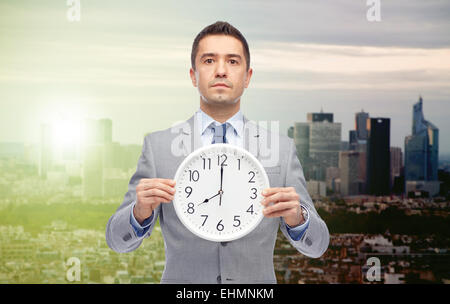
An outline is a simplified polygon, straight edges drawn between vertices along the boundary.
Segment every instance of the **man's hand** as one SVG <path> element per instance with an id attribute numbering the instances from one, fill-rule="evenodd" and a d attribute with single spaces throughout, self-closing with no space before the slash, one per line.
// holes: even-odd
<path id="1" fill-rule="evenodd" d="M 265 207 L 263 210 L 263 214 L 267 217 L 273 218 L 274 217 L 283 217 L 285 222 L 291 227 L 297 226 L 301 224 L 305 221 L 301 212 L 301 209 L 299 201 L 300 198 L 293 187 L 280 187 L 276 188 L 268 188 L 263 191 L 262 194 L 265 198 L 260 203 Z M 268 204 L 273 203 L 273 206 Z"/>
<path id="2" fill-rule="evenodd" d="M 170 203 L 174 199 L 175 189 L 175 181 L 170 179 L 166 179 L 156 178 L 149 179 L 143 178 L 136 187 L 136 204 L 133 210 L 133 214 L 137 221 L 142 224 L 144 220 L 150 217 L 154 209 L 158 207 L 160 203 Z"/>

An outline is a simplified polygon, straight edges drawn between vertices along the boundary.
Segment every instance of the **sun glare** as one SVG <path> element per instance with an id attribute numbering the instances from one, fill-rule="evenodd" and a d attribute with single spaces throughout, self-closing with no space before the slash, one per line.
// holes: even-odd
<path id="1" fill-rule="evenodd" d="M 58 119 L 52 124 L 53 130 L 53 134 L 54 144 L 65 147 L 76 146 L 80 146 L 81 136 L 81 124 L 79 121 L 63 119 Z"/>

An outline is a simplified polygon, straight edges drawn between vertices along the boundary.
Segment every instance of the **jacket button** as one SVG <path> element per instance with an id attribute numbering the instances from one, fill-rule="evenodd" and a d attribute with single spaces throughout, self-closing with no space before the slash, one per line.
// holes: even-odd
<path id="1" fill-rule="evenodd" d="M 217 281 L 220 285 L 221 281 L 221 277 L 220 274 L 217 278 Z"/>
<path id="2" fill-rule="evenodd" d="M 221 244 L 223 247 L 227 246 L 228 242 L 221 242 Z"/>

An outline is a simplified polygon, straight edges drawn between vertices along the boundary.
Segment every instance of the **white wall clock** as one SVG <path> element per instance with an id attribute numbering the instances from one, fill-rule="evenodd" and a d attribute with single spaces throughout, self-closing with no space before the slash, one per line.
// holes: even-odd
<path id="1" fill-rule="evenodd" d="M 262 190 L 269 187 L 269 180 L 263 166 L 251 153 L 244 149 L 230 144 L 212 144 L 196 150 L 186 157 L 175 173 L 176 191 L 173 202 L 177 215 L 186 228 L 196 235 L 206 240 L 220 242 L 235 240 L 244 236 L 256 228 L 263 218 L 261 201 L 263 197 L 261 194 Z"/>

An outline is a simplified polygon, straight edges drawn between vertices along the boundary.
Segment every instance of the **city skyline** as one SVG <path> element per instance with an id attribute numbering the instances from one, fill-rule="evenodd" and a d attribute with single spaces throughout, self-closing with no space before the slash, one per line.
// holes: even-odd
<path id="1" fill-rule="evenodd" d="M 82 129 L 83 122 L 91 120 L 100 120 L 104 119 L 109 120 L 113 120 L 109 117 L 102 116 L 97 118 L 92 118 L 92 116 L 86 116 L 79 119 L 75 119 L 63 116 L 55 119 L 51 122 L 47 122 L 41 121 L 39 125 L 34 127 L 37 131 L 39 126 L 45 125 L 56 129 L 54 133 L 57 140 L 65 144 L 69 143 L 72 136 L 76 140 L 80 140 L 80 136 Z M 343 121 L 340 121 L 334 118 L 335 122 L 344 125 L 352 125 L 348 130 L 341 129 L 341 141 L 351 143 L 352 132 L 356 132 L 355 128 L 357 123 L 355 121 L 355 115 L 362 113 L 366 114 L 370 114 L 370 112 L 360 108 L 360 112 L 348 113 L 348 116 L 353 116 L 352 119 L 347 119 Z M 141 141 L 135 142 L 131 142 L 127 140 L 122 141 L 117 139 L 118 136 L 114 134 L 114 130 L 120 130 L 116 123 L 112 127 L 112 141 L 124 144 L 142 144 L 145 135 L 154 131 L 163 130 L 152 128 L 152 131 L 145 131 L 142 135 Z M 0 140 L 0 143 L 12 143 L 35 144 L 39 144 L 40 140 L 40 133 L 36 131 L 36 139 L 33 141 Z M 316 109 L 316 111 L 301 113 L 304 114 L 304 118 L 293 121 L 293 124 L 298 123 L 308 123 L 308 115 L 314 113 L 316 114 L 324 112 L 322 107 L 319 113 Z M 411 131 L 398 141 L 398 145 L 392 143 L 390 147 L 400 147 L 404 153 L 404 141 L 406 137 L 410 136 Z M 287 125 L 285 129 L 280 128 L 280 134 L 287 135 L 288 131 L 291 126 L 285 122 L 287 121 L 279 120 L 280 125 Z M 441 145 L 441 141 L 440 143 L 439 156 L 450 156 L 450 150 L 442 152 Z M 167 127 L 169 128 L 182 120 L 175 121 Z M 336 118 L 336 113 L 328 111 L 326 113 L 330 113 Z M 422 96 L 418 96 L 419 100 L 423 101 Z M 411 103 L 412 107 L 418 101 Z M 410 130 L 413 126 L 413 121 L 409 128 Z M 392 121 L 392 117 L 386 116 L 388 118 Z M 441 139 L 445 142 L 446 138 Z M 265 120 L 269 122 L 274 120 Z"/>
<path id="2" fill-rule="evenodd" d="M 352 115 L 362 109 L 375 117 L 391 117 L 391 144 L 402 148 L 404 137 L 410 134 L 411 118 L 405 112 L 422 94 L 425 116 L 438 127 L 441 133 L 440 152 L 450 155 L 450 122 L 447 118 L 449 113 L 450 79 L 450 22 L 445 14 L 450 8 L 450 4 L 442 1 L 381 2 L 381 22 L 369 22 L 366 17 L 368 8 L 366 3 L 343 0 L 332 3 L 312 3 L 305 1 L 255 2 L 204 2 L 201 9 L 189 3 L 135 1 L 131 4 L 98 0 L 94 2 L 81 0 L 82 8 L 80 22 L 67 21 L 67 3 L 16 1 L 1 1 L 0 6 L 0 43 L 2 50 L 0 61 L 0 141 L 32 143 L 39 140 L 38 124 L 59 120 L 109 117 L 114 121 L 114 141 L 129 144 L 142 144 L 145 133 L 171 127 L 175 122 L 188 119 L 199 108 L 199 97 L 189 78 L 190 52 L 193 39 L 202 28 L 218 20 L 226 20 L 241 30 L 249 42 L 254 73 L 249 88 L 244 93 L 241 106 L 243 113 L 253 120 L 280 121 L 280 130 L 284 131 L 296 121 L 302 121 L 306 114 L 321 109 L 334 113 L 335 120 L 342 123 L 342 138 L 353 128 Z"/>

